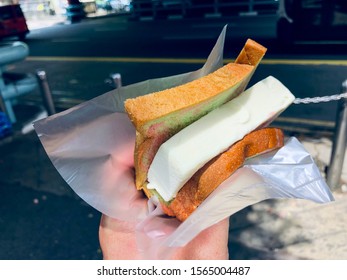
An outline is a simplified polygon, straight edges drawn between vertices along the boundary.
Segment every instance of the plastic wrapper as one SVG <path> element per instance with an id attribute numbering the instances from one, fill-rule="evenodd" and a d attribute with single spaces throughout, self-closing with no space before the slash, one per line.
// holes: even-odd
<path id="1" fill-rule="evenodd" d="M 290 138 L 282 149 L 253 158 L 218 187 L 183 224 L 174 218 L 169 218 L 163 215 L 160 207 L 153 201 L 144 202 L 142 193 L 136 190 L 134 181 L 133 158 L 135 139 L 135 130 L 124 111 L 123 103 L 125 99 L 142 95 L 188 82 L 214 71 L 223 65 L 223 51 L 226 28 L 224 28 L 216 44 L 203 67 L 197 71 L 169 77 L 150 80 L 113 90 L 98 97 L 65 111 L 36 122 L 34 127 L 52 163 L 71 188 L 86 202 L 102 213 L 114 218 L 137 223 L 138 250 L 142 252 L 145 259 L 160 259 L 169 258 L 176 248 L 184 246 L 203 230 L 248 206 L 263 200 L 274 198 L 297 198 L 310 200 L 320 203 L 332 201 L 333 197 L 312 158 L 304 149 L 296 138 Z"/>

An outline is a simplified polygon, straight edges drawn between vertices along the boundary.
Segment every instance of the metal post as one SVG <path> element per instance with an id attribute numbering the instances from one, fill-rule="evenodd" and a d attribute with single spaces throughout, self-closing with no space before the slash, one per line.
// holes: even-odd
<path id="1" fill-rule="evenodd" d="M 341 176 L 345 154 L 347 141 L 347 98 L 342 98 L 338 103 L 337 113 L 336 118 L 335 131 L 331 156 L 330 165 L 328 169 L 327 180 L 328 185 L 333 189 L 337 189 L 340 185 Z M 342 85 L 342 93 L 347 93 L 347 80 L 345 80 Z"/>
<path id="2" fill-rule="evenodd" d="M 111 76 L 110 77 L 113 83 L 114 88 L 120 88 L 122 85 L 121 74 L 119 73 L 113 73 L 109 75 Z"/>
<path id="3" fill-rule="evenodd" d="M 48 114 L 51 115 L 55 114 L 56 112 L 52 96 L 48 83 L 46 73 L 44 70 L 38 70 L 36 73 L 37 76 L 40 84 L 43 101 L 46 108 Z"/>
<path id="4" fill-rule="evenodd" d="M 249 0 L 249 11 L 247 12 L 252 13 L 254 12 L 254 0 Z"/>
<path id="5" fill-rule="evenodd" d="M 5 103 L 1 94 L 0 92 L 0 110 L 7 115 L 7 110 L 5 104 Z"/>

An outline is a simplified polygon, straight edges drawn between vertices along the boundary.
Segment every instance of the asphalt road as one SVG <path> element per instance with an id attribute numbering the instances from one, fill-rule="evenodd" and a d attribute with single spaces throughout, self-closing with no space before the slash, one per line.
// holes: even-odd
<path id="1" fill-rule="evenodd" d="M 262 16 L 260 25 L 254 23 L 255 17 L 250 21 L 245 18 L 239 18 L 224 20 L 211 20 L 207 21 L 195 20 L 188 20 L 182 21 L 176 20 L 158 21 L 134 21 L 125 16 L 115 16 L 86 20 L 80 23 L 70 25 L 60 24 L 44 29 L 34 30 L 28 35 L 27 40 L 31 48 L 31 56 L 68 56 L 109 57 L 113 56 L 120 57 L 173 57 L 204 58 L 210 50 L 223 27 L 227 24 L 229 28 L 227 38 L 235 41 L 236 46 L 229 49 L 235 54 L 247 37 L 260 38 L 264 41 L 269 40 L 275 36 L 273 24 L 274 16 Z"/>
<path id="2" fill-rule="evenodd" d="M 248 37 L 256 40 L 268 48 L 268 52 L 253 78 L 250 85 L 269 75 L 273 75 L 280 80 L 299 98 L 322 96 L 340 93 L 342 83 L 347 77 L 347 54 L 343 45 L 312 42 L 297 42 L 290 46 L 282 46 L 276 41 L 275 16 L 243 17 L 223 19 L 195 20 L 137 21 L 130 20 L 125 16 L 114 16 L 87 20 L 73 25 L 60 24 L 47 28 L 34 30 L 28 35 L 27 42 L 30 48 L 30 55 L 26 61 L 15 65 L 14 70 L 32 72 L 39 68 L 46 70 L 51 88 L 56 101 L 64 109 L 101 94 L 111 89 L 105 82 L 110 73 L 121 73 L 123 86 L 144 80 L 191 71 L 200 68 L 211 50 L 223 27 L 228 24 L 224 56 L 226 61 L 234 59 Z M 285 125 L 293 128 L 293 124 L 307 127 L 311 130 L 332 130 L 336 114 L 336 102 L 307 105 L 293 105 L 283 114 Z"/>
<path id="3" fill-rule="evenodd" d="M 75 24 L 65 24 L 61 23 L 48 28 L 32 30 L 27 37 L 27 41 L 31 48 L 31 56 L 50 56 L 55 55 L 59 56 L 118 57 L 164 57 L 179 58 L 183 57 L 192 58 L 204 58 L 210 51 L 222 29 L 226 24 L 228 28 L 225 50 L 226 57 L 231 57 L 237 54 L 247 38 L 251 38 L 265 45 L 269 50 L 267 56 L 272 58 L 277 56 L 286 58 L 290 57 L 305 58 L 339 57 L 346 58 L 346 52 L 343 44 L 313 41 L 298 41 L 290 46 L 279 45 L 276 39 L 276 15 L 261 15 L 254 17 L 250 16 L 221 18 L 149 21 L 136 21 L 126 16 L 115 16 L 96 18 L 90 18 Z"/>

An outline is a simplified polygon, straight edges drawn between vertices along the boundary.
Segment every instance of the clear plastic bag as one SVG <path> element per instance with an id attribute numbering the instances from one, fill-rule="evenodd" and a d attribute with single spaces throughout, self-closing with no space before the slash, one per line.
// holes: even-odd
<path id="1" fill-rule="evenodd" d="M 133 153 L 135 138 L 135 131 L 128 118 L 124 113 L 124 101 L 129 98 L 150 93 L 189 82 L 214 71 L 223 65 L 223 52 L 226 28 L 224 27 L 204 66 L 196 71 L 168 77 L 149 80 L 123 87 L 106 93 L 63 112 L 54 115 L 34 123 L 34 127 L 51 161 L 61 175 L 76 193 L 89 204 L 101 212 L 109 216 L 122 219 L 141 219 L 145 214 L 143 210 L 138 213 L 136 200 L 141 195 L 133 190 L 133 179 L 128 176 L 133 170 L 127 167 L 133 166 Z M 124 193 L 126 199 L 122 198 Z"/>
<path id="2" fill-rule="evenodd" d="M 226 28 L 224 28 L 205 65 L 197 71 L 166 78 L 150 80 L 111 91 L 63 112 L 39 121 L 33 125 L 47 153 L 56 169 L 76 193 L 91 206 L 107 215 L 121 220 L 137 222 L 137 231 L 138 247 L 144 258 L 155 259 L 168 258 L 175 249 L 185 245 L 204 229 L 226 218 L 245 207 L 266 199 L 275 198 L 297 198 L 306 199 L 321 203 L 332 201 L 333 197 L 312 158 L 295 138 L 289 139 L 284 147 L 274 153 L 269 153 L 252 159 L 218 187 L 185 222 L 181 223 L 174 218 L 163 217 L 160 206 L 156 207 L 155 201 L 144 202 L 141 192 L 137 191 L 134 184 L 133 157 L 135 138 L 135 130 L 124 111 L 123 103 L 125 99 L 185 83 L 214 71 L 223 65 L 223 50 Z"/>

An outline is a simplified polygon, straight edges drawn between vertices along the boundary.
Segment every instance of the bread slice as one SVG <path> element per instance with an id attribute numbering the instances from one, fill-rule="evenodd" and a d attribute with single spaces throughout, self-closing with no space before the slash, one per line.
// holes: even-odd
<path id="1" fill-rule="evenodd" d="M 232 145 L 228 150 L 212 159 L 194 174 L 191 178 L 180 190 L 173 201 L 168 205 L 162 202 L 162 207 L 165 213 L 171 216 L 175 216 L 179 220 L 184 221 L 210 194 L 225 180 L 240 167 L 243 165 L 246 159 L 282 147 L 284 144 L 284 135 L 281 129 L 275 128 L 264 128 L 252 132 L 248 134 L 241 140 Z"/>
<path id="2" fill-rule="evenodd" d="M 136 186 L 139 189 L 143 189 L 149 198 L 152 192 L 146 189 L 146 183 L 148 170 L 153 159 L 161 144 L 185 127 L 189 125 L 204 115 L 239 95 L 246 87 L 257 66 L 266 52 L 266 48 L 255 42 L 249 39 L 242 50 L 234 63 L 230 63 L 222 67 L 216 71 L 208 75 L 183 85 L 131 99 L 125 100 L 125 109 L 136 129 L 136 141 L 134 159 L 135 166 Z"/>

